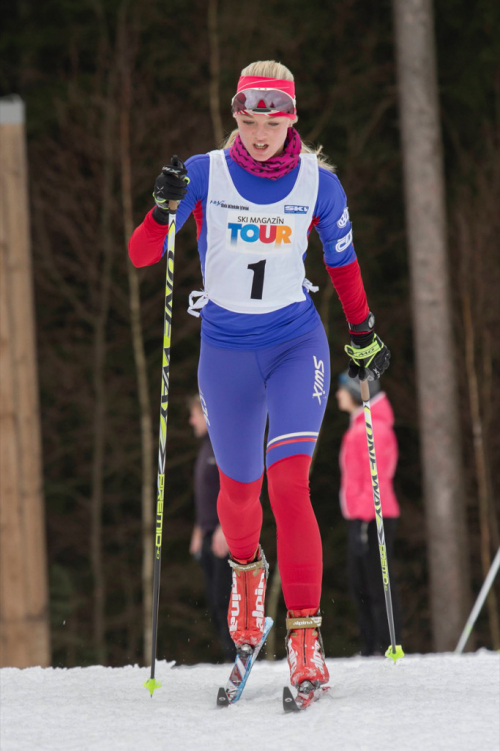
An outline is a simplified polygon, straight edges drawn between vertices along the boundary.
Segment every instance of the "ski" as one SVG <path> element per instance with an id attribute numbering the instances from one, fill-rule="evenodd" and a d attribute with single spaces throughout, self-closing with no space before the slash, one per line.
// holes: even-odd
<path id="1" fill-rule="evenodd" d="M 330 690 L 330 686 L 321 686 L 315 689 L 313 685 L 310 681 L 304 681 L 300 686 L 296 696 L 294 697 L 289 687 L 284 687 L 283 692 L 283 708 L 286 713 L 298 712 L 305 709 L 318 700 L 326 693 Z"/>
<path id="2" fill-rule="evenodd" d="M 239 700 L 243 691 L 253 666 L 261 649 L 262 648 L 273 625 L 273 621 L 271 617 L 266 617 L 262 638 L 255 648 L 243 648 L 238 650 L 233 667 L 225 687 L 220 687 L 218 691 L 217 700 L 217 706 L 221 707 L 228 706 Z"/>

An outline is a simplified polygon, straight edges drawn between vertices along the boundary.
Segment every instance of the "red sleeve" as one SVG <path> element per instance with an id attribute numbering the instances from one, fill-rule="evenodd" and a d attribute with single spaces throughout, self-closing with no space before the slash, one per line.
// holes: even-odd
<path id="1" fill-rule="evenodd" d="M 135 267 L 141 267 L 151 265 L 159 261 L 162 257 L 164 241 L 168 231 L 168 225 L 162 225 L 155 221 L 152 216 L 153 208 L 146 216 L 143 222 L 135 229 L 129 241 L 129 255 L 132 262 Z"/>
<path id="2" fill-rule="evenodd" d="M 332 267 L 326 266 L 328 272 L 342 305 L 347 321 L 352 324 L 357 324 L 363 322 L 368 316 L 369 310 L 359 265 L 357 259 L 355 261 L 344 266 Z"/>

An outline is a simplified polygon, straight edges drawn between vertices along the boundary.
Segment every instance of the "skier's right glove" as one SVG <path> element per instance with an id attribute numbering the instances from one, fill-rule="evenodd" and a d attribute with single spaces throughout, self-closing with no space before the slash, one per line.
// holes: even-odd
<path id="1" fill-rule="evenodd" d="M 187 170 L 183 162 L 176 156 L 171 157 L 171 164 L 162 168 L 162 173 L 156 178 L 153 195 L 156 205 L 153 211 L 153 217 L 159 224 L 168 224 L 169 218 L 169 202 L 173 201 L 178 202 L 184 198 L 187 192 L 189 180 L 187 176 Z"/>

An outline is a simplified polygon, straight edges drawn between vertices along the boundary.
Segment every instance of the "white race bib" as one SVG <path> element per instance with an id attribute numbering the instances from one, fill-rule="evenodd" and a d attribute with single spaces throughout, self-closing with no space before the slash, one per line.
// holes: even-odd
<path id="1" fill-rule="evenodd" d="M 257 314 L 271 312 L 306 299 L 303 288 L 305 272 L 303 259 L 307 249 L 309 229 L 311 225 L 318 192 L 319 174 L 315 155 L 301 155 L 299 173 L 292 192 L 278 203 L 261 205 L 247 201 L 237 191 L 232 181 L 223 151 L 212 151 L 210 155 L 210 172 L 207 202 L 207 249 L 204 273 L 206 294 L 214 303 L 233 312 Z"/>

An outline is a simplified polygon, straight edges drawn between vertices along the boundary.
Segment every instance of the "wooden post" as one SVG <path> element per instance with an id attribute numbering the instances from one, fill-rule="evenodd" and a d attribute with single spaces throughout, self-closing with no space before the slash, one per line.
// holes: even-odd
<path id="1" fill-rule="evenodd" d="M 0 667 L 9 666 L 22 668 L 35 665 L 48 666 L 51 661 L 49 627 L 46 545 L 42 483 L 41 440 L 35 331 L 35 317 L 29 223 L 29 208 L 24 117 L 24 103 L 18 97 L 0 98 Z"/>

